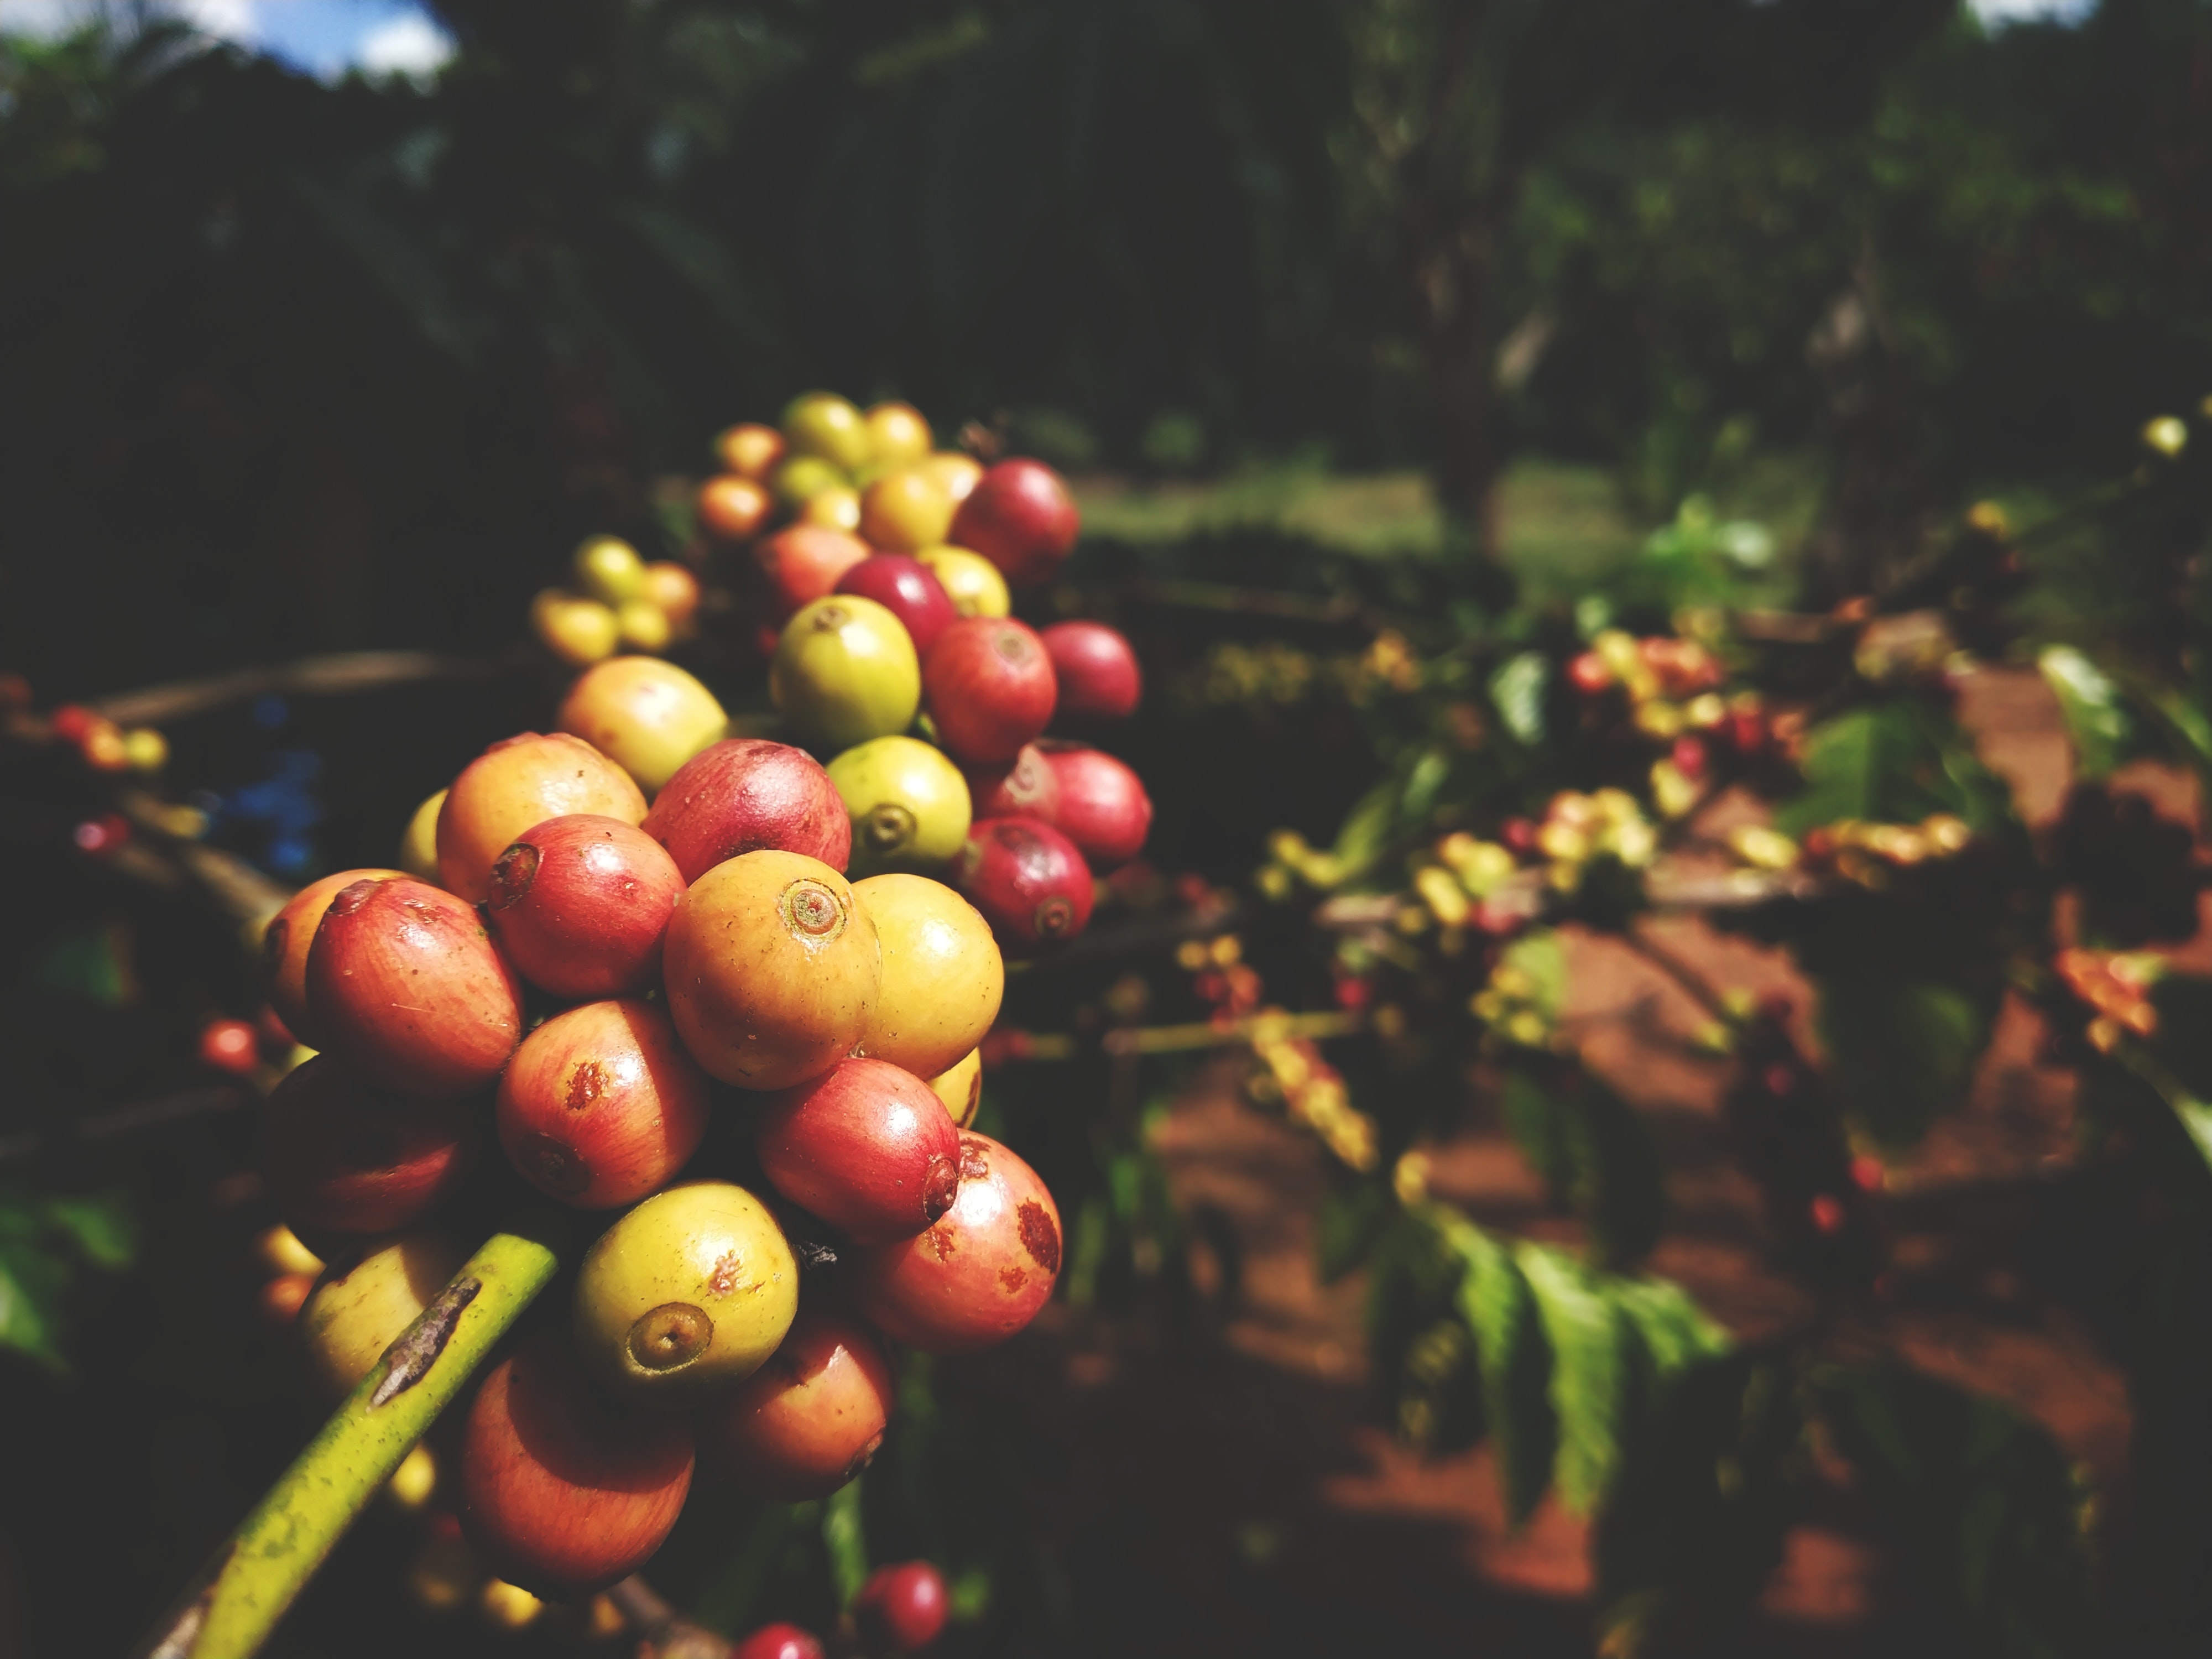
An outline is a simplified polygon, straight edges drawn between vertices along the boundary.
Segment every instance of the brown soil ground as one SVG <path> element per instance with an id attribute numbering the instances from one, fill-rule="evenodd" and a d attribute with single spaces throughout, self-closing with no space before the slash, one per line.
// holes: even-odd
<path id="1" fill-rule="evenodd" d="M 1158 1144 L 1181 1202 L 1230 1218 L 1242 1255 L 1241 1291 L 1216 1343 L 1170 1355 L 1135 1352 L 1107 1324 L 1062 1319 L 1063 1388 L 1045 1386 L 1063 1444 L 1083 1447 L 1089 1465 L 1069 1472 L 1083 1526 L 1108 1529 L 1149 1589 L 1115 1650 L 1174 1654 L 1587 1652 L 1590 1581 L 1584 1525 L 1550 1502 L 1519 1532 L 1508 1528 L 1486 1450 L 1420 1462 L 1378 1428 L 1364 1387 L 1361 1282 L 1318 1283 L 1311 1231 L 1323 1156 L 1310 1139 L 1241 1103 L 1225 1068 L 1182 1098 Z M 2072 1321 L 2031 1299 L 2004 1266 L 2026 1216 L 2022 1192 L 2069 1156 L 2070 1077 L 2039 1063 L 2036 1020 L 2019 1005 L 2007 1007 L 1968 1103 L 1893 1170 L 1882 1203 L 1894 1286 L 1863 1334 L 1929 1370 L 2007 1401 L 2045 1425 L 2112 1498 L 2123 1470 L 2130 1425 L 2121 1378 Z M 1672 1221 L 1651 1267 L 1681 1282 L 1715 1317 L 1747 1337 L 1778 1331 L 1804 1313 L 1803 1293 L 1771 1266 L 1754 1191 L 1733 1163 L 1717 1114 L 1724 1069 L 1686 1042 L 1703 1016 L 1680 989 L 1616 942 L 1574 940 L 1570 1014 L 1589 1063 L 1649 1117 L 1668 1159 Z M 1796 1528 L 1737 1650 L 1748 1653 L 1855 1656 L 1918 1651 L 1925 1634 L 1873 1534 L 1840 1489 L 1827 1511 Z M 2049 822 L 2064 790 L 2069 757 L 2052 702 L 2033 674 L 1986 671 L 1967 686 L 1961 708 L 1988 763 L 2010 781 L 2032 824 Z M 1485 1222 L 1527 1235 L 1572 1239 L 1498 1126 L 1478 1125 L 1434 1151 L 1433 1188 Z M 1806 992 L 1786 961 L 1683 920 L 1653 924 L 1714 986 Z M 2172 813 L 2194 812 L 2186 779 L 2142 768 L 2123 780 Z M 1170 1514 L 1145 1495 L 1175 1492 Z"/>

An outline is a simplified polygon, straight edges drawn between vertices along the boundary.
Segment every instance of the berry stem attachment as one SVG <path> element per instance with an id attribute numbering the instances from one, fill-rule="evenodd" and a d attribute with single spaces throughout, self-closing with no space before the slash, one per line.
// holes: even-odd
<path id="1" fill-rule="evenodd" d="M 351 1523 L 559 1267 L 559 1253 L 542 1237 L 503 1232 L 492 1236 L 355 1389 L 137 1651 L 142 1659 L 245 1659 L 257 1651 Z"/>

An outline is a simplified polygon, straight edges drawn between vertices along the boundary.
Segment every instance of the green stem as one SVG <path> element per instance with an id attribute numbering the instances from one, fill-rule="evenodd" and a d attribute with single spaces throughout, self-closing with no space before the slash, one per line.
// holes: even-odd
<path id="1" fill-rule="evenodd" d="M 540 1238 L 502 1232 L 489 1238 L 411 1327 L 392 1346 L 251 1513 L 138 1652 L 145 1659 L 246 1659 L 257 1650 L 351 1523 L 512 1324 L 556 1273 L 560 1260 L 554 1247 Z"/>

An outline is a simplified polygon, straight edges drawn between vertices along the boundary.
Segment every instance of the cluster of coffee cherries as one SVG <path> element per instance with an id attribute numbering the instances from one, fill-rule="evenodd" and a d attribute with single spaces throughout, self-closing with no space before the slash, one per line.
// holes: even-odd
<path id="1" fill-rule="evenodd" d="M 912 566 L 919 566 L 958 617 L 1006 617 L 1012 610 L 1011 587 L 1039 582 L 1055 570 L 1074 544 L 1079 520 L 1064 484 L 1051 469 L 1034 460 L 1010 459 L 989 467 L 964 452 L 935 450 L 932 428 L 918 410 L 902 402 L 880 403 L 865 412 L 837 394 L 816 391 L 794 398 L 777 426 L 744 422 L 723 433 L 714 446 L 725 471 L 700 487 L 696 519 L 708 543 L 749 553 L 749 582 L 765 650 L 772 653 L 779 630 L 801 607 L 838 589 L 848 570 L 873 555 L 895 556 L 906 563 L 876 567 L 847 591 L 890 603 L 888 592 L 910 594 L 919 587 Z"/>
<path id="2" fill-rule="evenodd" d="M 1026 954 L 1071 931 L 1018 905 L 1005 933 L 955 889 L 882 856 L 856 870 L 885 800 L 851 797 L 806 750 L 762 739 L 721 738 L 705 688 L 655 658 L 617 657 L 579 677 L 554 734 L 526 733 L 491 746 L 418 814 L 403 869 L 346 870 L 307 887 L 267 923 L 264 952 L 273 1017 L 313 1050 L 268 1097 L 264 1172 L 286 1223 L 328 1264 L 299 1315 L 319 1374 L 334 1395 L 353 1388 L 461 1265 L 476 1164 L 497 1154 L 541 1194 L 609 1220 L 579 1263 L 562 1324 L 521 1339 L 482 1376 L 459 1436 L 453 1480 L 460 1533 L 503 1582 L 550 1598 L 580 1597 L 634 1571 L 673 1527 L 699 1462 L 769 1498 L 817 1498 L 842 1486 L 874 1453 L 895 1403 L 887 1341 L 938 1354 L 975 1351 L 1018 1332 L 1048 1299 L 1061 1262 L 1060 1218 L 1042 1182 L 1014 1152 L 976 1131 L 981 1043 L 998 1014 L 1008 955 Z M 1019 842 L 970 842 L 962 872 L 969 892 L 1022 890 L 1034 862 Z"/>
<path id="3" fill-rule="evenodd" d="M 574 586 L 544 589 L 534 597 L 530 611 L 532 629 L 542 643 L 564 662 L 581 667 L 609 659 L 619 650 L 657 654 L 695 635 L 702 598 L 700 580 L 688 566 L 675 561 L 645 561 L 629 543 L 604 534 L 585 539 L 573 556 Z"/>
<path id="4" fill-rule="evenodd" d="M 1832 875 L 1869 891 L 1881 891 L 1892 885 L 1899 873 L 1958 859 L 1975 841 L 1971 826 L 1954 814 L 1936 813 L 1913 825 L 1845 820 L 1812 829 L 1799 842 L 1765 826 L 1741 825 L 1729 835 L 1729 846 L 1744 863 L 1754 868 Z"/>
<path id="5" fill-rule="evenodd" d="M 1686 817 L 1711 789 L 1716 763 L 1757 762 L 1773 750 L 1775 723 L 1757 692 L 1743 691 L 1723 696 L 1724 667 L 1711 649 L 1697 641 L 1665 635 L 1638 638 L 1623 630 L 1608 629 L 1593 637 L 1589 649 L 1568 662 L 1567 679 L 1587 702 L 1595 706 L 1613 696 L 1624 700 L 1630 724 L 1639 735 L 1665 750 L 1650 769 L 1652 800 L 1662 818 Z"/>
<path id="6" fill-rule="evenodd" d="M 2163 960 L 2156 955 L 2070 948 L 2058 951 L 2052 963 L 2061 981 L 2075 999 L 2094 1012 L 2082 1035 L 2100 1054 L 2111 1054 L 2128 1034 L 2148 1039 L 2158 1031 L 2158 1014 L 2150 993 L 2165 969 Z"/>

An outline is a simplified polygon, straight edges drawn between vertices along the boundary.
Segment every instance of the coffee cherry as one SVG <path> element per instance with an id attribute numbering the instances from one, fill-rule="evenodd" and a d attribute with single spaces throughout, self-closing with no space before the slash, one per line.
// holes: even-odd
<path id="1" fill-rule="evenodd" d="M 730 472 L 749 479 L 765 479 L 783 456 L 786 447 L 782 434 L 772 427 L 750 422 L 732 426 L 717 436 L 713 447 L 717 459 Z"/>
<path id="2" fill-rule="evenodd" d="M 271 1274 L 295 1275 L 304 1273 L 312 1279 L 320 1274 L 326 1264 L 303 1243 L 291 1229 L 279 1223 L 264 1229 L 254 1238 L 252 1249 L 254 1263 Z"/>
<path id="3" fill-rule="evenodd" d="M 870 462 L 874 446 L 866 424 L 860 411 L 845 398 L 823 391 L 803 393 L 786 407 L 780 424 L 786 441 L 793 454 L 821 456 L 848 473 Z"/>
<path id="4" fill-rule="evenodd" d="M 872 1573 L 855 1601 L 855 1615 L 872 1640 L 900 1655 L 916 1653 L 930 1646 L 943 1632 L 949 1613 L 946 1587 L 942 1574 L 930 1562 L 916 1561 L 885 1566 Z"/>
<path id="5" fill-rule="evenodd" d="M 894 873 L 864 879 L 854 886 L 854 899 L 875 924 L 882 958 L 880 990 L 861 1041 L 861 1052 L 927 1079 L 944 1071 L 979 1044 L 997 1018 L 1006 980 L 1003 962 L 988 923 L 963 897 L 941 883 L 915 875 Z"/>
<path id="6" fill-rule="evenodd" d="M 800 1627 L 785 1622 L 759 1627 L 740 1641 L 732 1651 L 729 1659 L 824 1659 L 825 1650 L 818 1638 Z"/>
<path id="7" fill-rule="evenodd" d="M 1073 549 L 1079 528 L 1079 515 L 1060 478 L 1051 469 L 1035 460 L 1010 458 L 987 469 L 971 493 L 959 504 L 948 539 L 955 544 L 975 550 L 998 567 L 1013 586 L 1034 586 L 1049 578 Z"/>
<path id="8" fill-rule="evenodd" d="M 848 475 L 832 463 L 815 455 L 788 456 L 776 466 L 769 482 L 776 503 L 784 511 L 793 514 L 802 512 L 811 500 L 823 492 L 848 487 Z"/>
<path id="9" fill-rule="evenodd" d="M 780 626 L 808 604 L 830 595 L 847 573 L 872 556 L 870 545 L 846 531 L 803 522 L 788 527 L 757 544 L 752 555 L 769 599 L 769 615 Z"/>
<path id="10" fill-rule="evenodd" d="M 1152 817 L 1152 806 L 1138 774 L 1117 758 L 1091 748 L 1054 746 L 1045 750 L 1045 758 L 1055 777 L 1058 798 L 1051 823 L 1073 842 L 1095 871 L 1111 870 L 1133 859 L 1143 847 Z"/>
<path id="11" fill-rule="evenodd" d="M 324 914 L 337 894 L 362 879 L 400 879 L 401 871 L 368 868 L 343 871 L 321 878 L 296 893 L 265 927 L 261 946 L 268 1000 L 288 1029 L 301 1042 L 316 1048 L 327 1047 L 327 1042 L 315 1028 L 306 1004 L 305 977 L 307 956 Z"/>
<path id="12" fill-rule="evenodd" d="M 980 1106 L 982 1073 L 981 1046 L 945 1070 L 927 1080 L 931 1088 L 945 1106 L 957 1127 L 965 1130 L 974 1125 Z"/>
<path id="13" fill-rule="evenodd" d="M 1026 744 L 1011 762 L 963 767 L 975 817 L 1024 817 L 1054 823 L 1060 803 L 1060 787 L 1057 775 L 1041 747 Z"/>
<path id="14" fill-rule="evenodd" d="M 710 1106 L 708 1081 L 684 1049 L 666 1014 L 653 1004 L 634 999 L 590 1002 L 549 1018 L 523 1041 L 501 1077 L 495 1103 L 498 1137 L 510 1161 L 525 1179 L 548 1194 L 580 1208 L 606 1208 L 631 1203 L 665 1184 L 688 1162 L 706 1133 Z"/>
<path id="15" fill-rule="evenodd" d="M 929 1225 L 951 1206 L 957 1182 L 958 1135 L 942 1104 L 921 1079 L 880 1060 L 844 1060 L 817 1078 L 769 1097 L 758 1109 L 757 1146 L 762 1169 L 781 1195 L 858 1241 L 879 1242 L 908 1237 Z"/>
<path id="16" fill-rule="evenodd" d="M 842 533 L 858 534 L 862 517 L 860 494 L 850 486 L 842 484 L 815 492 L 796 510 L 799 525 L 817 526 Z"/>
<path id="17" fill-rule="evenodd" d="M 294 1226 L 355 1237 L 390 1232 L 411 1225 L 456 1188 L 471 1161 L 471 1114 L 390 1093 L 331 1055 L 317 1055 L 290 1073 L 271 1092 L 264 1107 L 264 1174 L 283 1216 Z"/>
<path id="18" fill-rule="evenodd" d="M 1106 720 L 1125 718 L 1134 711 L 1141 698 L 1142 674 L 1133 650 L 1125 635 L 1103 623 L 1079 620 L 1060 623 L 1044 629 L 1041 635 L 1054 669 L 1059 691 L 1057 712 L 1063 718 Z"/>
<path id="19" fill-rule="evenodd" d="M 327 1048 L 387 1088 L 427 1098 L 452 1098 L 488 1086 L 495 1080 L 523 1031 L 520 982 L 468 903 L 425 884 L 402 878 L 359 880 L 337 895 L 325 910 L 309 951 L 305 978 L 308 1014 Z"/>
<path id="20" fill-rule="evenodd" d="M 942 585 L 957 616 L 963 617 L 1005 617 L 1011 613 L 1011 596 L 1005 577 L 991 562 L 967 548 L 949 545 L 925 549 L 915 556 Z"/>
<path id="21" fill-rule="evenodd" d="M 897 400 L 877 404 L 867 410 L 865 417 L 870 437 L 872 459 L 879 467 L 922 463 L 931 453 L 933 436 L 927 420 L 910 404 Z"/>
<path id="22" fill-rule="evenodd" d="M 726 542 L 745 542 L 758 534 L 773 515 L 776 501 L 763 479 L 737 475 L 725 475 L 710 478 L 702 484 L 695 499 L 695 512 L 700 527 L 709 536 Z"/>
<path id="23" fill-rule="evenodd" d="M 858 875 L 898 870 L 940 871 L 964 846 L 970 817 L 969 789 L 958 769 L 937 749 L 915 738 L 896 735 L 879 738 L 850 749 L 831 760 L 827 771 L 849 815 L 853 845 L 852 872 Z"/>
<path id="24" fill-rule="evenodd" d="M 691 1054 L 713 1075 L 747 1089 L 781 1089 L 819 1074 L 854 1049 L 880 992 L 879 949 L 873 923 L 856 903 L 844 878 L 823 863 L 796 854 L 763 850 L 716 865 L 688 890 L 672 921 L 664 949 L 664 978 L 672 1015 Z"/>
<path id="25" fill-rule="evenodd" d="M 625 770 L 647 796 L 659 792 L 680 767 L 709 744 L 723 739 L 727 729 L 727 715 L 708 689 L 683 668 L 650 657 L 628 656 L 605 662 L 579 676 L 562 701 L 556 720 L 560 731 L 581 738 Z"/>
<path id="26" fill-rule="evenodd" d="M 207 1023 L 202 1029 L 197 1047 L 202 1065 L 236 1076 L 250 1076 L 259 1064 L 258 1036 L 252 1024 L 234 1018 L 216 1018 Z"/>
<path id="27" fill-rule="evenodd" d="M 890 611 L 905 628 L 919 657 L 925 659 L 936 640 L 957 615 L 944 587 L 927 565 L 903 553 L 877 554 L 849 567 L 837 580 L 835 592 L 871 599 Z"/>
<path id="28" fill-rule="evenodd" d="M 862 1471 L 880 1445 L 896 1399 L 894 1376 L 878 1339 L 860 1320 L 832 1301 L 810 1297 L 780 1347 L 757 1372 L 704 1412 L 700 1427 L 702 1454 L 708 1464 L 733 1477 L 745 1491 L 779 1501 L 793 1502 L 827 1497 Z"/>
<path id="29" fill-rule="evenodd" d="M 334 1401 L 347 1396 L 459 1270 L 467 1253 L 450 1238 L 434 1231 L 418 1230 L 374 1243 L 350 1265 L 334 1266 L 317 1284 L 303 1306 L 298 1321 L 313 1374 L 324 1394 Z"/>
<path id="30" fill-rule="evenodd" d="M 620 624 L 613 607 L 559 589 L 544 590 L 534 598 L 529 612 L 532 629 L 543 644 L 562 661 L 578 668 L 604 659 L 613 653 L 619 643 Z"/>
<path id="31" fill-rule="evenodd" d="M 937 478 L 956 506 L 972 494 L 983 472 L 982 465 L 971 456 L 958 451 L 934 453 L 917 463 Z"/>
<path id="32" fill-rule="evenodd" d="M 314 1287 L 314 1274 L 287 1273 L 268 1279 L 259 1287 L 255 1298 L 257 1311 L 265 1322 L 278 1329 L 289 1328 L 295 1323 L 301 1310 Z"/>
<path id="33" fill-rule="evenodd" d="M 689 639 L 696 635 L 697 617 L 702 597 L 699 578 L 688 566 L 672 560 L 647 562 L 644 570 L 643 598 L 663 611 L 677 639 Z"/>
<path id="34" fill-rule="evenodd" d="M 658 980 L 665 927 L 686 884 L 666 850 L 639 828 L 593 814 L 549 819 L 525 831 L 494 866 L 495 892 L 481 911 L 488 931 L 522 977 L 553 995 L 574 1000 L 643 993 Z"/>
<path id="35" fill-rule="evenodd" d="M 1080 933 L 1090 918 L 1094 896 L 1092 876 L 1079 851 L 1058 830 L 1039 822 L 1018 817 L 981 820 L 971 827 L 968 845 L 951 873 L 951 884 L 968 897 L 990 924 L 1004 953 L 1012 958 L 1033 956 L 1065 944 Z"/>
<path id="36" fill-rule="evenodd" d="M 695 1461 L 694 1431 L 684 1418 L 636 1411 L 597 1398 L 553 1346 L 542 1341 L 520 1349 L 489 1369 L 469 1409 L 459 1457 L 459 1521 L 464 1535 L 503 1579 L 551 1598 L 570 1600 L 625 1578 L 651 1559 L 676 1522 L 689 1490 Z"/>
<path id="37" fill-rule="evenodd" d="M 921 700 L 921 673 L 912 641 L 890 611 L 865 598 L 834 595 L 806 605 L 785 627 L 770 667 L 770 690 L 776 706 L 803 737 L 831 751 L 904 730 L 912 724 Z"/>
<path id="38" fill-rule="evenodd" d="M 588 743 L 565 732 L 548 735 L 525 733 L 492 745 L 456 778 L 440 815 L 436 836 L 441 885 L 472 904 L 492 896 L 491 866 L 524 830 L 549 818 L 580 813 L 602 814 L 635 825 L 647 815 L 645 799 L 629 774 Z"/>
<path id="39" fill-rule="evenodd" d="M 642 586 L 643 561 L 629 544 L 612 536 L 594 536 L 580 544 L 573 560 L 577 587 L 583 594 L 615 608 L 638 596 Z"/>
<path id="40" fill-rule="evenodd" d="M 684 1409 L 752 1374 L 782 1340 L 796 1313 L 799 1287 L 796 1260 L 773 1215 L 750 1192 L 724 1182 L 692 1182 L 656 1194 L 624 1214 L 590 1247 L 580 1267 L 574 1302 L 576 1348 L 587 1370 L 616 1395 L 634 1402 L 668 1409 Z"/>
<path id="41" fill-rule="evenodd" d="M 629 651 L 652 653 L 665 650 L 673 637 L 673 630 L 665 612 L 647 599 L 641 598 L 625 602 L 617 610 L 618 637 L 623 647 Z"/>
<path id="42" fill-rule="evenodd" d="M 860 498 L 859 534 L 873 548 L 890 552 L 911 553 L 945 544 L 955 507 L 941 484 L 930 472 L 918 468 L 902 468 L 883 473 L 870 483 Z"/>
<path id="43" fill-rule="evenodd" d="M 397 860 L 401 871 L 416 879 L 435 884 L 438 879 L 435 843 L 436 823 L 448 792 L 442 788 L 427 799 L 416 808 L 401 837 Z"/>
<path id="44" fill-rule="evenodd" d="M 1061 1262 L 1061 1234 L 1058 1210 L 1044 1185 L 1025 1163 L 995 1140 L 969 1131 L 962 1135 L 959 1190 L 951 1210 L 916 1237 L 892 1243 L 855 1246 L 841 1254 L 844 1283 L 856 1311 L 892 1340 L 939 1355 L 972 1352 L 1003 1340 L 1024 1327 L 1048 1299 Z"/>
<path id="45" fill-rule="evenodd" d="M 711 745 L 682 767 L 657 796 L 641 828 L 665 848 L 686 880 L 695 882 L 717 865 L 744 854 L 764 850 L 792 852 L 819 860 L 841 872 L 847 866 L 852 847 L 852 828 L 845 803 L 824 768 L 800 749 L 762 739 L 730 739 Z"/>
<path id="46" fill-rule="evenodd" d="M 1051 662 L 1036 633 L 1012 618 L 963 618 L 947 628 L 933 649 L 923 678 L 930 713 L 946 749 L 969 764 L 1012 761 L 1027 742 L 1042 733 L 1053 714 L 1056 692 Z"/>

